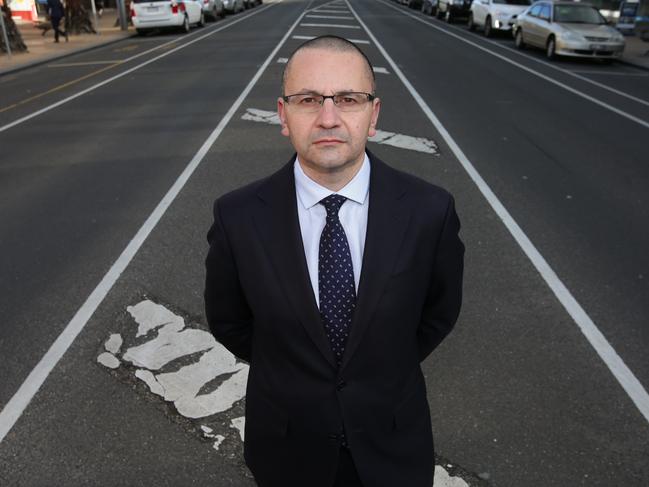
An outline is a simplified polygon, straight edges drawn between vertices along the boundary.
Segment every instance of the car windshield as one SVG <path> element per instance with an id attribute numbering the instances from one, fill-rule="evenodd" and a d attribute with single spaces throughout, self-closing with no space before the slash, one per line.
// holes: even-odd
<path id="1" fill-rule="evenodd" d="M 595 8 L 589 6 L 569 5 L 555 5 L 554 12 L 555 22 L 570 23 L 601 24 L 607 23 L 601 15 Z"/>
<path id="2" fill-rule="evenodd" d="M 531 5 L 532 1 L 533 0 L 493 0 L 493 4 L 518 5 L 524 6 Z"/>

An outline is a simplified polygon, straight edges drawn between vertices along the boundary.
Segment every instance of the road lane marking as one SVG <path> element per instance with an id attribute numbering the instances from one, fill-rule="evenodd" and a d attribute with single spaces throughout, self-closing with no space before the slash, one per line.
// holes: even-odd
<path id="1" fill-rule="evenodd" d="M 375 136 L 368 138 L 369 141 L 384 145 L 388 145 L 399 148 L 409 150 L 430 154 L 439 155 L 437 143 L 432 140 L 421 137 L 410 136 L 381 130 L 377 130 Z M 252 108 L 248 108 L 241 118 L 244 120 L 265 123 L 273 125 L 281 125 L 277 112 Z"/>
<path id="2" fill-rule="evenodd" d="M 308 18 L 320 18 L 325 19 L 346 20 L 354 20 L 354 17 L 348 16 L 344 16 L 324 15 L 310 15 L 312 14 L 305 16 Z"/>
<path id="3" fill-rule="evenodd" d="M 76 67 L 87 66 L 100 65 L 113 64 L 117 64 L 123 61 L 119 60 L 107 60 L 103 61 L 98 61 L 78 62 L 68 63 L 50 64 L 46 66 L 50 68 L 69 67 Z"/>
<path id="4" fill-rule="evenodd" d="M 212 442 L 212 448 L 217 451 L 228 437 L 228 431 L 223 429 L 223 414 L 237 413 L 233 410 L 245 397 L 249 368 L 247 364 L 240 362 L 206 330 L 194 328 L 185 323 L 184 318 L 172 312 L 164 306 L 149 300 L 145 300 L 126 308 L 133 320 L 138 325 L 137 332 L 133 333 L 133 326 L 124 333 L 129 337 L 125 340 L 118 334 L 111 334 L 104 344 L 105 351 L 96 360 L 107 367 L 100 357 L 109 355 L 118 365 L 110 369 L 122 368 L 122 373 L 134 377 L 143 382 L 151 393 L 172 404 L 178 414 L 198 424 L 197 433 Z M 452 477 L 441 465 L 435 465 L 435 485 L 451 487 L 469 487 L 460 477 Z M 238 416 L 230 419 L 227 428 L 235 433 L 235 438 L 242 444 L 245 439 L 245 416 Z M 140 344 L 129 346 L 120 354 L 123 344 L 131 342 Z M 177 359 L 183 359 L 183 366 L 179 367 L 173 365 Z M 174 352 L 170 354 L 168 347 L 173 347 Z M 163 369 L 170 364 L 169 371 Z M 149 339 L 142 342 L 141 337 Z M 198 347 L 200 341 L 203 345 Z"/>
<path id="5" fill-rule="evenodd" d="M 649 129 L 649 122 L 617 108 L 592 96 L 586 94 L 576 89 L 524 65 L 486 48 L 453 32 L 439 27 L 416 16 L 393 6 L 383 0 L 375 0 L 385 6 L 439 31 L 446 34 L 502 60 L 546 81 L 602 107 L 638 124 Z M 644 104 L 649 104 L 648 102 L 624 93 L 592 80 L 591 80 L 550 65 L 549 66 L 573 76 L 611 91 Z M 519 52 L 511 48 L 495 43 L 494 44 L 503 48 L 515 52 Z M 525 55 L 526 58 L 534 60 L 535 59 Z"/>
<path id="6" fill-rule="evenodd" d="M 143 67 L 197 42 L 266 10 L 280 2 L 276 2 L 267 5 L 229 23 L 215 29 L 175 48 L 129 69 L 66 98 L 0 127 L 0 133 L 65 104 L 97 89 L 133 72 Z M 124 64 L 138 58 L 157 50 L 163 50 L 170 45 L 178 42 L 178 39 L 174 39 L 165 43 L 143 52 L 134 55 L 111 66 L 106 67 L 56 87 L 46 92 L 42 93 L 0 109 L 0 113 L 4 112 L 74 84 L 121 64 Z M 184 37 L 186 38 L 196 34 L 193 33 Z"/>
<path id="7" fill-rule="evenodd" d="M 288 58 L 283 57 L 279 57 L 276 62 L 280 64 L 286 64 L 288 62 Z"/>
<path id="8" fill-rule="evenodd" d="M 305 14 L 306 8 L 299 16 L 266 59 L 221 120 L 153 211 L 70 321 L 20 387 L 0 412 L 0 444 L 14 426 L 49 375 L 93 315 L 97 308 L 103 301 L 118 279 L 189 179 L 248 95 L 256 83 Z"/>
<path id="9" fill-rule="evenodd" d="M 312 27 L 329 28 L 333 28 L 356 29 L 360 29 L 360 26 L 351 25 L 335 24 L 327 24 L 307 23 L 303 23 L 299 25 L 301 26 L 299 27 Z"/>
<path id="10" fill-rule="evenodd" d="M 613 71 L 609 72 L 593 70 L 592 71 L 586 70 L 570 70 L 569 73 L 588 74 L 600 75 L 613 76 L 630 76 L 645 77 L 649 76 L 649 73 L 642 73 L 620 72 L 615 72 Z M 592 81 L 591 79 L 587 81 Z M 609 88 L 611 87 L 606 87 Z"/>
<path id="11" fill-rule="evenodd" d="M 567 288 L 487 184 L 453 138 L 386 51 L 352 7 L 349 5 L 350 10 L 405 86 L 422 110 L 444 139 L 460 163 L 498 216 L 581 331 L 596 352 L 606 365 L 646 420 L 649 421 L 649 395 L 640 382 L 609 343 L 596 325 Z"/>
<path id="12" fill-rule="evenodd" d="M 315 36 L 294 35 L 292 38 L 298 40 L 310 40 L 315 38 Z M 358 44 L 370 44 L 370 42 L 366 40 L 350 39 L 346 39 L 349 41 Z"/>
<path id="13" fill-rule="evenodd" d="M 377 66 L 373 67 L 373 71 L 376 73 L 383 74 L 390 74 L 386 68 L 382 67 L 375 67 Z"/>

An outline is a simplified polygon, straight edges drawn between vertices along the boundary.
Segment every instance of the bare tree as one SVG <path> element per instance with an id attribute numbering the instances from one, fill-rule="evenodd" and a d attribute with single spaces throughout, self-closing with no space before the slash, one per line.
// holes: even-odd
<path id="1" fill-rule="evenodd" d="M 0 11 L 4 17 L 4 21 L 7 31 L 9 46 L 12 52 L 27 52 L 27 47 L 22 38 L 21 34 L 12 18 L 11 9 L 6 5 L 0 6 Z M 5 44 L 4 36 L 0 34 L 0 51 L 7 52 L 7 47 Z"/>

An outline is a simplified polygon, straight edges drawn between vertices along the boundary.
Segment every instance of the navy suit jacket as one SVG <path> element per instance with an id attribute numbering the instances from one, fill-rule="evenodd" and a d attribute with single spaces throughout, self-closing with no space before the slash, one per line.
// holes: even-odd
<path id="1" fill-rule="evenodd" d="M 261 487 L 332 487 L 342 440 L 348 444 L 362 482 L 366 487 L 431 487 L 434 469 L 433 439 L 426 387 L 420 364 L 453 328 L 461 306 L 464 247 L 458 235 L 460 226 L 451 195 L 442 189 L 390 167 L 370 153 L 371 168 L 367 233 L 355 312 L 341 367 L 337 367 L 321 321 L 309 277 L 299 226 L 292 160 L 275 174 L 218 198 L 214 206 L 214 222 L 208 234 L 209 252 L 206 261 L 205 305 L 208 323 L 214 336 L 235 355 L 251 364 L 247 389 L 244 459 Z"/>

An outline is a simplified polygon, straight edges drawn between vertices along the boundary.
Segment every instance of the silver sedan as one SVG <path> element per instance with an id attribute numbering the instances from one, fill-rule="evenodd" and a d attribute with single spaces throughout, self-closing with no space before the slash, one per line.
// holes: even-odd
<path id="1" fill-rule="evenodd" d="M 621 56 L 625 46 L 624 38 L 617 30 L 610 26 L 598 10 L 588 4 L 560 1 L 540 1 L 535 3 L 516 18 L 513 28 L 513 34 L 518 48 L 522 49 L 527 45 L 539 47 L 545 50 L 547 57 L 551 59 L 559 55 L 564 56 L 592 58 L 611 59 Z"/>

